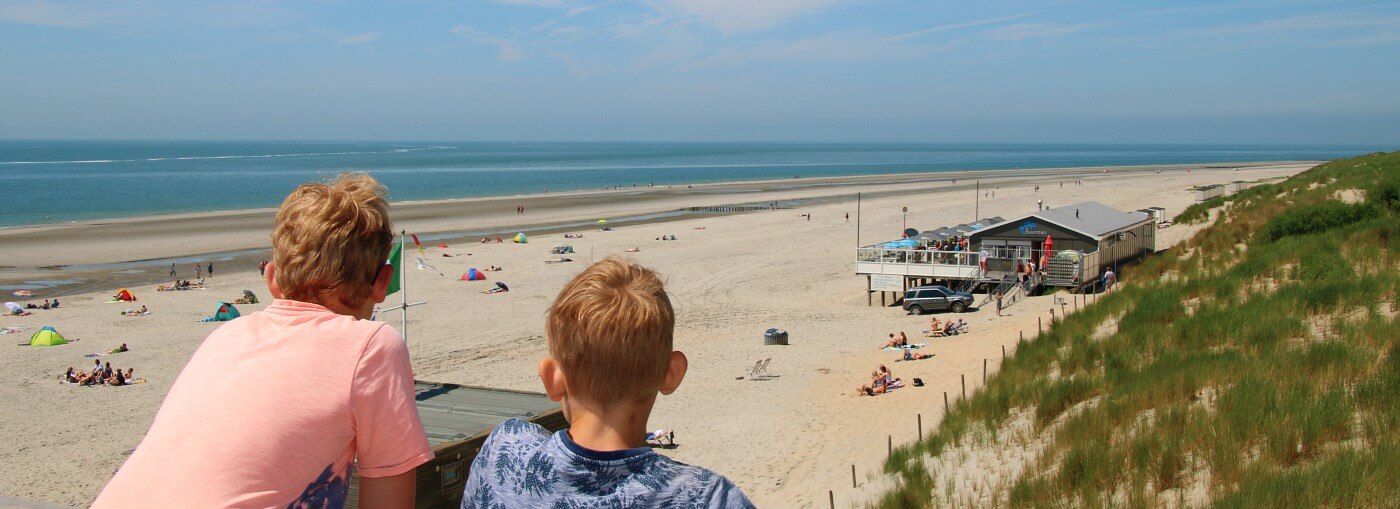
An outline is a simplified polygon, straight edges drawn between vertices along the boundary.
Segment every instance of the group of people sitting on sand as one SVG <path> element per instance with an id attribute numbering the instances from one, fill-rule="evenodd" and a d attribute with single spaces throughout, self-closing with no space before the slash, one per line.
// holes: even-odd
<path id="1" fill-rule="evenodd" d="M 890 339 L 885 346 L 885 348 L 896 348 L 902 350 L 902 358 L 895 361 L 905 361 L 920 360 L 934 357 L 933 354 L 922 353 L 914 354 L 913 350 L 927 343 L 922 343 L 918 345 L 911 345 L 905 333 L 901 331 L 897 335 L 891 332 L 889 336 Z"/>
<path id="2" fill-rule="evenodd" d="M 889 334 L 889 341 L 885 346 L 885 348 L 907 348 L 909 344 L 907 337 L 903 331 L 900 331 L 897 336 L 894 332 Z"/>
<path id="3" fill-rule="evenodd" d="M 134 309 L 128 309 L 121 312 L 122 316 L 138 316 L 149 315 L 149 311 L 145 305 L 142 305 L 141 308 L 133 310 Z M 125 346 L 123 343 L 123 347 Z"/>
<path id="4" fill-rule="evenodd" d="M 110 362 L 104 363 L 96 359 L 91 373 L 86 372 L 69 367 L 62 378 L 61 382 L 83 386 L 98 386 L 102 385 L 113 386 L 128 385 L 145 382 L 145 379 L 134 378 L 134 368 L 129 368 L 124 372 L 119 369 L 114 369 Z"/>
<path id="5" fill-rule="evenodd" d="M 204 279 L 200 279 L 194 283 L 189 280 L 178 280 L 169 285 L 161 285 L 157 287 L 157 291 L 189 290 L 192 289 L 201 289 L 205 287 L 205 283 Z"/>
<path id="6" fill-rule="evenodd" d="M 945 322 L 940 320 L 936 317 L 933 317 L 930 324 L 929 335 L 933 335 L 935 331 L 939 331 L 944 335 L 950 336 L 968 332 L 968 325 L 964 320 L 960 319 L 954 320 L 950 318 Z"/>
<path id="7" fill-rule="evenodd" d="M 677 237 L 673 234 L 669 234 L 671 235 L 664 235 L 656 239 L 656 240 L 663 241 L 673 241 L 677 240 Z"/>
<path id="8" fill-rule="evenodd" d="M 883 365 L 880 365 L 877 370 L 871 373 L 871 382 L 866 385 L 862 385 L 858 390 L 858 396 L 872 396 L 885 393 L 891 390 L 903 387 L 903 383 L 901 379 L 894 377 L 892 371 Z"/>
<path id="9" fill-rule="evenodd" d="M 504 241 L 499 235 L 494 238 L 494 242 L 492 239 L 485 237 L 482 238 L 481 243 L 485 244 L 490 243 L 504 243 Z"/>
<path id="10" fill-rule="evenodd" d="M 41 309 L 46 310 L 59 308 L 60 304 L 59 300 L 56 298 L 51 301 L 47 299 L 44 300 L 43 304 L 26 303 L 25 309 Z"/>
<path id="11" fill-rule="evenodd" d="M 584 234 L 580 233 L 565 233 L 563 238 L 571 239 L 580 238 L 584 238 Z"/>

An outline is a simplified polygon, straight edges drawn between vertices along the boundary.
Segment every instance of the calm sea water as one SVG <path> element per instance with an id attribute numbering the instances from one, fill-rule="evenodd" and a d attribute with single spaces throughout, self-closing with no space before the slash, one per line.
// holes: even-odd
<path id="1" fill-rule="evenodd" d="M 1208 146 L 1019 144 L 799 144 L 396 142 L 160 142 L 0 141 L 0 227 L 157 214 L 276 206 L 295 185 L 350 170 L 366 170 L 388 186 L 392 201 L 502 195 L 599 188 L 613 186 L 678 184 L 779 178 L 986 169 L 1318 159 L 1335 159 L 1385 149 L 1365 146 Z"/>

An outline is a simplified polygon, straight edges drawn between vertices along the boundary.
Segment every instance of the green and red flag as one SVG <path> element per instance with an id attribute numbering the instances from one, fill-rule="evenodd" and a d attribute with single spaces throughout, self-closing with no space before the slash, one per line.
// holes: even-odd
<path id="1" fill-rule="evenodd" d="M 400 243 L 395 245 L 388 259 L 387 264 L 391 266 L 392 276 L 386 295 L 391 295 L 397 292 L 401 289 L 402 261 L 402 244 Z"/>

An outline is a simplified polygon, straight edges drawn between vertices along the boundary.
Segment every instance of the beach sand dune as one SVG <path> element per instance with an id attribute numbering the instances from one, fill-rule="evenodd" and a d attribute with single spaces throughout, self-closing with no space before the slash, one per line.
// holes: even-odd
<path id="1" fill-rule="evenodd" d="M 887 437 L 898 444 L 916 439 L 916 415 L 922 414 L 925 434 L 937 426 L 944 391 L 956 398 L 964 374 L 970 391 L 981 384 L 983 358 L 994 373 L 1003 345 L 1011 352 L 1021 330 L 1033 336 L 1037 317 L 1047 318 L 1053 297 L 1037 297 L 1012 305 L 1000 319 L 989 306 L 957 316 L 971 323 L 972 334 L 928 341 L 934 359 L 895 363 L 896 353 L 879 350 L 887 333 L 903 331 L 916 341 L 929 319 L 866 303 L 865 279 L 852 274 L 858 210 L 853 199 L 808 207 L 623 227 L 609 233 L 583 227 L 584 239 L 565 239 L 560 235 L 535 236 L 526 244 L 456 243 L 445 249 L 430 247 L 428 261 L 447 275 L 409 269 L 409 300 L 429 302 L 410 311 L 407 334 L 418 379 L 537 391 L 536 363 L 545 353 L 543 315 L 558 289 L 592 260 L 620 254 L 661 271 L 678 313 L 676 344 L 691 359 L 691 370 L 677 393 L 659 399 L 649 427 L 676 429 L 678 447 L 663 451 L 676 459 L 710 468 L 734 480 L 760 507 L 826 506 L 827 490 L 834 490 L 839 506 L 866 500 L 880 485 L 869 481 L 884 459 Z M 6 347 L 0 365 L 8 383 L 1 385 L 0 440 L 11 446 L 0 449 L 0 495 L 78 506 L 89 503 L 141 438 L 175 377 L 214 325 L 195 322 L 248 288 L 268 297 L 255 272 L 221 273 L 203 290 L 158 293 L 151 287 L 132 288 L 141 300 L 134 304 L 106 304 L 110 291 L 65 297 L 63 308 L 0 321 L 0 325 L 55 326 L 75 343 L 50 348 Z M 984 180 L 984 187 L 1001 185 L 996 198 L 980 198 L 979 215 L 1011 217 L 1034 211 L 1037 198 L 1053 207 L 1089 199 L 1126 209 L 1163 205 L 1173 215 L 1192 202 L 1188 186 L 1292 175 L 1311 165 L 1279 165 L 1237 171 L 1094 174 L 1080 188 L 1069 178 L 1043 177 L 1039 194 L 1026 182 Z M 861 205 L 861 240 L 866 244 L 899 237 L 903 207 L 910 207 L 909 225 L 926 229 L 974 220 L 971 190 L 945 191 L 932 184 L 926 193 L 865 200 Z M 59 384 L 57 378 L 69 365 L 86 370 L 93 362 L 82 354 L 108 350 L 125 341 L 133 351 L 100 357 L 121 368 L 133 367 L 149 383 L 126 387 L 81 388 Z M 873 398 L 854 395 L 878 364 L 887 364 L 900 379 L 922 378 L 927 386 L 905 388 Z M 763 381 L 739 379 L 756 360 L 769 358 L 775 378 Z M 792 345 L 763 347 L 761 333 L 771 326 L 788 330 Z M 458 281 L 462 271 L 502 265 L 483 282 Z M 548 249 L 563 242 L 574 245 L 571 263 L 545 263 L 560 258 Z M 1192 230 L 1179 226 L 1161 231 L 1160 247 L 1179 240 Z M 148 317 L 122 317 L 119 311 L 144 304 L 154 312 Z M 479 292 L 498 280 L 511 285 L 509 293 L 486 295 Z M 861 488 L 851 489 L 850 466 L 856 466 Z M 28 334 L 2 336 L 11 343 L 22 342 Z M 266 303 L 239 307 L 245 314 L 264 307 Z M 379 317 L 399 327 L 398 313 Z M 202 373 L 206 376 L 234 376 L 238 373 Z M 654 240 L 672 233 L 678 241 Z"/>

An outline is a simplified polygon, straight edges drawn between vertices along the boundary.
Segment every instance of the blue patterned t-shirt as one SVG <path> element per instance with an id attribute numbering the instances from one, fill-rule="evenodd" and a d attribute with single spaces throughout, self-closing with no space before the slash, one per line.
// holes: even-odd
<path id="1" fill-rule="evenodd" d="M 474 460 L 465 488 L 461 509 L 658 507 L 675 508 L 754 508 L 753 504 L 726 478 L 705 469 L 674 461 L 647 448 L 602 452 L 589 450 L 573 442 L 566 431 L 551 434 L 541 426 L 517 419 L 510 419 L 495 428 Z"/>

